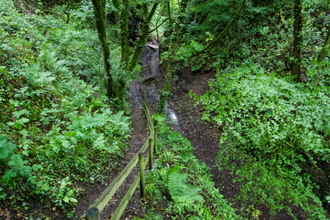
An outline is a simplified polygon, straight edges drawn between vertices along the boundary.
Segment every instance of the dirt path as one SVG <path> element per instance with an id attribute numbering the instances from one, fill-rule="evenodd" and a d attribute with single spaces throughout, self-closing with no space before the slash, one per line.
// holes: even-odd
<path id="1" fill-rule="evenodd" d="M 158 50 L 150 48 L 146 46 L 141 55 L 142 69 L 141 78 L 132 82 L 129 88 L 130 95 L 129 97 L 132 126 L 133 130 L 132 137 L 128 145 L 129 147 L 122 162 L 117 170 L 108 174 L 110 176 L 103 182 L 106 184 L 96 183 L 89 187 L 85 188 L 85 195 L 78 205 L 76 213 L 77 216 L 81 216 L 86 210 L 100 195 L 127 164 L 138 152 L 148 138 L 147 121 L 142 108 L 142 104 L 145 97 L 147 97 L 150 104 L 154 107 L 157 105 L 158 99 L 156 88 L 150 81 L 159 74 L 159 69 L 158 65 L 159 59 Z M 135 177 L 139 171 L 137 166 L 131 173 L 101 213 L 101 219 L 110 219 L 122 199 L 135 179 Z M 136 190 L 121 219 L 131 219 L 130 216 L 143 217 L 143 213 L 138 190 Z"/>
<path id="2" fill-rule="evenodd" d="M 135 156 L 148 138 L 147 122 L 146 117 L 143 111 L 142 106 L 143 101 L 147 101 L 151 107 L 156 107 L 159 97 L 154 84 L 150 82 L 159 74 L 159 58 L 158 49 L 155 49 L 145 46 L 140 59 L 142 63 L 142 69 L 141 78 L 132 82 L 129 88 L 130 94 L 129 101 L 131 105 L 131 114 L 130 116 L 132 121 L 133 133 L 129 145 L 130 146 L 125 156 L 126 164 Z M 136 167 L 123 184 L 106 207 L 101 216 L 102 219 L 106 219 L 110 218 L 124 196 L 135 179 L 139 171 L 137 167 Z M 143 213 L 140 199 L 139 190 L 136 190 L 126 209 L 121 219 L 130 219 L 134 216 L 139 217 L 143 217 Z"/>
<path id="3" fill-rule="evenodd" d="M 133 129 L 133 134 L 130 143 L 130 148 L 135 150 L 131 150 L 126 156 L 128 158 L 133 158 L 143 145 L 148 137 L 147 124 L 146 117 L 142 109 L 142 105 L 143 101 L 147 101 L 150 107 L 154 107 L 158 104 L 159 95 L 153 83 L 151 83 L 152 79 L 159 75 L 159 56 L 158 49 L 153 49 L 146 46 L 143 51 L 141 55 L 140 61 L 142 62 L 142 69 L 141 78 L 131 83 L 130 88 L 130 96 L 129 100 L 131 104 L 131 117 Z M 130 219 L 134 217 L 143 217 L 144 214 L 142 208 L 139 192 L 139 190 L 136 190 L 125 211 L 121 219 L 125 220 Z M 122 198 L 130 186 L 134 179 L 124 184 L 127 188 L 125 192 L 119 192 L 116 198 Z M 133 172 L 132 178 L 133 178 L 139 173 L 137 167 L 135 172 Z"/>

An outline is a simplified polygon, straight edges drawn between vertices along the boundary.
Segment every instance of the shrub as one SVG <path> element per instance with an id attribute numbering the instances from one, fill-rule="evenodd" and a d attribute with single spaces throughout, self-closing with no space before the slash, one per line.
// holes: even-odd
<path id="1" fill-rule="evenodd" d="M 210 82 L 211 90 L 202 96 L 191 95 L 196 99 L 196 104 L 203 104 L 205 111 L 202 118 L 208 121 L 214 121 L 219 125 L 223 126 L 223 133 L 219 144 L 224 149 L 219 156 L 219 166 L 223 168 L 235 164 L 236 159 L 244 161 L 244 165 L 235 167 L 238 180 L 243 181 L 242 194 L 245 199 L 251 199 L 258 203 L 266 203 L 272 210 L 272 214 L 279 210 L 286 208 L 291 212 L 289 207 L 283 205 L 289 200 L 306 211 L 315 219 L 326 218 L 320 199 L 312 192 L 315 186 L 311 180 L 311 174 L 307 172 L 306 166 L 317 166 L 323 162 L 329 163 L 329 146 L 330 128 L 329 119 L 330 113 L 329 108 L 330 102 L 329 91 L 315 87 L 310 84 L 298 84 L 279 78 L 274 74 L 266 75 L 263 69 L 256 65 L 245 64 L 233 71 L 229 69 L 222 74 L 218 74 L 216 79 Z"/>

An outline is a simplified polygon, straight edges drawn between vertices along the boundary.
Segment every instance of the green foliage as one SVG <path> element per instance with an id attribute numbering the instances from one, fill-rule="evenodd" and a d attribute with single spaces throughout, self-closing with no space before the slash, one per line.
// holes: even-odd
<path id="1" fill-rule="evenodd" d="M 204 119 L 218 123 L 224 131 L 221 140 L 221 153 L 218 163 L 220 168 L 227 169 L 238 175 L 237 179 L 243 185 L 237 203 L 242 203 L 248 212 L 258 213 L 255 207 L 259 204 L 265 204 L 269 206 L 273 215 L 281 210 L 285 210 L 293 215 L 288 203 L 296 205 L 306 212 L 311 219 L 325 219 L 324 205 L 328 202 L 329 188 L 328 166 L 329 160 L 329 64 L 325 62 L 321 64 L 314 63 L 318 53 L 323 45 L 329 25 L 329 4 L 322 0 L 310 1 L 302 1 L 304 18 L 302 54 L 302 74 L 305 78 L 305 84 L 296 84 L 285 78 L 291 68 L 292 58 L 293 4 L 281 1 L 271 1 L 247 0 L 242 13 L 223 38 L 209 50 L 193 59 L 188 59 L 197 52 L 190 42 L 196 42 L 203 46 L 222 30 L 234 14 L 240 1 L 189 1 L 188 8 L 181 17 L 182 34 L 178 40 L 181 44 L 175 50 L 176 58 L 181 60 L 194 71 L 202 67 L 204 72 L 218 71 L 217 79 L 210 83 L 211 91 L 205 95 L 197 98 L 198 103 L 205 105 Z M 174 156 L 168 152 L 169 159 Z M 242 65 L 242 59 L 246 64 Z M 251 199 L 254 203 L 251 207 Z"/>
<path id="2" fill-rule="evenodd" d="M 329 108 L 330 100 L 328 88 L 317 87 L 313 84 L 300 85 L 278 78 L 275 74 L 265 75 L 264 69 L 256 65 L 245 64 L 238 68 L 233 70 L 229 68 L 222 73 L 217 75 L 217 79 L 210 82 L 211 90 L 207 93 L 199 97 L 194 95 L 197 104 L 202 104 L 205 109 L 202 119 L 213 121 L 222 126 L 224 131 L 220 143 L 226 153 L 219 154 L 219 167 L 236 169 L 237 179 L 243 183 L 242 196 L 247 200 L 253 199 L 257 203 L 266 203 L 271 209 L 273 214 L 277 211 L 286 208 L 291 212 L 289 207 L 282 206 L 284 201 L 289 200 L 306 211 L 314 219 L 322 219 L 326 217 L 319 198 L 313 192 L 314 186 L 304 164 L 317 167 L 321 161 L 329 162 L 329 148 L 330 126 L 327 119 L 330 115 Z M 245 165 L 235 167 L 234 154 L 236 159 L 246 161 Z"/>
<path id="3" fill-rule="evenodd" d="M 83 22 L 72 12 L 71 22 L 67 23 L 65 15 L 61 8 L 57 8 L 57 18 L 51 15 L 29 14 L 21 14 L 16 11 L 12 1 L 0 0 L 0 107 L 3 111 L 0 117 L 0 172 L 1 180 L 0 200 L 5 201 L 10 210 L 24 211 L 29 212 L 29 206 L 26 201 L 38 201 L 53 211 L 52 217 L 63 211 L 69 218 L 73 217 L 74 209 L 82 190 L 79 186 L 83 184 L 87 185 L 104 179 L 104 171 L 115 167 L 126 146 L 126 141 L 130 136 L 130 127 L 129 118 L 122 112 L 113 112 L 103 89 L 102 61 L 99 55 L 98 39 L 95 30 L 83 27 Z M 78 9 L 82 14 L 84 9 Z"/>
<path id="4" fill-rule="evenodd" d="M 214 89 L 204 96 L 200 97 L 200 102 L 208 107 L 203 119 L 209 120 L 213 120 L 220 124 L 226 123 L 226 129 L 228 129 L 224 134 L 222 140 L 226 141 L 227 137 L 243 145 L 250 151 L 251 146 L 254 146 L 253 152 L 257 155 L 262 156 L 272 151 L 280 150 L 283 147 L 288 148 L 299 146 L 305 151 L 311 151 L 320 158 L 329 159 L 325 157 L 330 150 L 325 147 L 327 144 L 326 139 L 330 134 L 330 127 L 326 120 L 329 115 L 328 106 L 323 104 L 330 102 L 329 96 L 319 91 L 312 91 L 310 87 L 301 85 L 296 85 L 277 78 L 273 75 L 265 75 L 263 69 L 253 65 L 250 67 L 247 65 L 237 69 L 233 74 L 228 72 L 221 76 L 219 75 L 216 81 L 211 82 L 210 85 Z M 210 117 L 211 112 L 215 112 L 216 116 Z"/>
<path id="5" fill-rule="evenodd" d="M 186 61 L 196 53 L 202 50 L 203 50 L 203 45 L 202 45 L 197 42 L 192 40 L 190 44 L 186 46 L 179 48 L 176 54 L 177 58 L 177 59 Z"/>
<path id="6" fill-rule="evenodd" d="M 5 136 L 0 136 L 0 159 L 4 159 L 9 158 L 9 157 L 13 152 L 16 147 L 13 143 L 8 142 L 7 137 Z"/>
<path id="7" fill-rule="evenodd" d="M 169 170 L 168 171 L 165 181 L 167 183 L 167 187 L 171 195 L 173 200 L 176 204 L 176 208 L 177 208 L 180 215 L 184 211 L 184 207 L 188 207 L 186 208 L 193 207 L 194 202 L 203 202 L 203 197 L 198 193 L 202 189 L 197 186 L 195 186 L 190 184 L 186 184 L 186 180 L 189 174 L 185 173 L 181 173 L 180 171 L 180 167 L 174 167 Z"/>
<path id="8" fill-rule="evenodd" d="M 225 27 L 225 26 L 230 20 L 234 14 L 233 8 L 231 7 L 236 6 L 235 1 L 228 1 L 216 0 L 206 1 L 194 0 L 196 1 L 191 1 L 189 9 L 190 13 L 190 17 L 188 14 L 187 22 L 190 23 L 189 29 L 192 33 L 201 31 L 202 33 L 208 31 L 212 33 L 212 34 L 216 34 L 222 30 L 220 29 Z"/>
<path id="9" fill-rule="evenodd" d="M 179 134 L 171 130 L 165 123 L 165 118 L 160 115 L 156 115 L 157 125 L 160 137 L 158 139 L 158 148 L 167 150 L 161 150 L 154 168 L 147 177 L 146 188 L 146 198 L 147 204 L 150 208 L 145 219 L 152 219 L 153 216 L 165 215 L 180 219 L 242 219 L 235 214 L 235 209 L 233 209 L 214 186 L 207 168 L 205 164 L 199 162 L 193 154 L 193 149 L 188 140 L 184 138 Z"/>

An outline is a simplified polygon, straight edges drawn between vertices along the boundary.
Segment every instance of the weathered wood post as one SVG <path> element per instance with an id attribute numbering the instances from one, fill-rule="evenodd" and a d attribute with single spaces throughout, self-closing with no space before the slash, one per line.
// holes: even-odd
<path id="1" fill-rule="evenodd" d="M 149 170 L 152 170 L 153 168 L 153 155 L 154 141 L 153 137 L 150 137 L 149 140 Z"/>
<path id="2" fill-rule="evenodd" d="M 158 133 L 156 128 L 154 128 L 154 153 L 157 154 L 158 153 L 157 142 L 157 135 Z"/>
<path id="3" fill-rule="evenodd" d="M 142 199 L 144 196 L 145 182 L 144 169 L 144 165 L 143 152 L 139 152 L 139 159 L 140 175 L 140 195 Z"/>
<path id="4" fill-rule="evenodd" d="M 100 216 L 99 209 L 95 207 L 91 207 L 93 208 L 89 208 L 86 212 L 86 214 L 85 219 L 88 220 L 101 220 Z"/>

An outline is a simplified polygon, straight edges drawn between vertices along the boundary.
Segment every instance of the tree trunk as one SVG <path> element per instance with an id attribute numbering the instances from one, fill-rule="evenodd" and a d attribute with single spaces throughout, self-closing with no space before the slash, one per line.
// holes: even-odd
<path id="1" fill-rule="evenodd" d="M 105 26 L 105 0 L 92 0 L 94 11 L 97 29 L 99 38 L 101 42 L 103 51 L 103 55 L 105 72 L 106 79 L 107 95 L 110 99 L 111 98 L 115 97 L 114 88 L 114 83 L 111 74 L 110 53 L 109 44 L 107 38 Z"/>
<path id="2" fill-rule="evenodd" d="M 292 69 L 291 73 L 295 80 L 295 81 L 300 82 L 302 81 L 301 76 L 301 54 L 302 34 L 301 36 L 302 28 L 302 1 L 300 0 L 294 0 L 294 30 L 293 37 L 294 35 L 293 52 L 293 60 Z"/>
<path id="3" fill-rule="evenodd" d="M 321 51 L 320 52 L 318 56 L 318 62 L 322 62 L 326 57 L 327 56 L 330 44 L 330 28 L 329 26 L 328 32 L 325 43 L 324 44 Z"/>
<path id="4" fill-rule="evenodd" d="M 144 14 L 147 14 L 147 17 L 145 17 L 143 25 L 142 34 L 138 42 L 137 47 L 135 51 L 129 64 L 129 71 L 132 71 L 134 67 L 135 67 L 139 57 L 147 40 L 147 39 L 149 32 L 150 23 L 153 16 L 159 4 L 160 3 L 154 3 L 154 4 L 150 12 L 148 14 L 144 6 Z"/>
<path id="5" fill-rule="evenodd" d="M 120 23 L 121 29 L 121 60 L 124 64 L 125 62 L 125 70 L 128 70 L 129 62 L 129 50 L 130 52 L 129 43 L 129 4 L 128 0 L 123 0 L 122 3 L 123 5 L 121 17 L 121 25 Z"/>
<path id="6" fill-rule="evenodd" d="M 112 4 L 114 5 L 115 9 L 115 10 L 109 15 L 113 17 L 110 20 L 110 24 L 114 25 L 118 23 L 120 18 L 119 11 L 120 13 L 120 5 L 118 1 L 119 0 L 112 0 Z M 116 35 L 117 37 L 117 31 L 115 31 Z"/>

